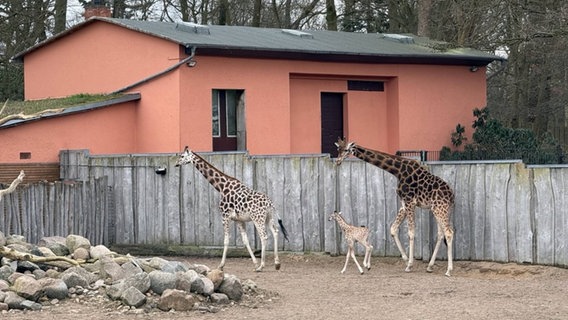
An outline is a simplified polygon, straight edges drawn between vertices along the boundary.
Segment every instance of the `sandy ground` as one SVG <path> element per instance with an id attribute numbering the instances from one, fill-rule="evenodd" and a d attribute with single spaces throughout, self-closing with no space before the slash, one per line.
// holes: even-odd
<path id="1" fill-rule="evenodd" d="M 345 274 L 340 274 L 345 258 L 316 254 L 282 254 L 282 270 L 275 271 L 272 260 L 268 260 L 265 270 L 259 273 L 253 272 L 251 259 L 241 258 L 228 259 L 224 272 L 237 275 L 241 280 L 250 279 L 258 284 L 259 292 L 253 297 L 248 297 L 239 304 L 223 307 L 218 313 L 204 313 L 199 311 L 150 313 L 125 313 L 99 304 L 79 303 L 69 299 L 59 305 L 34 312 L 1 314 L 1 319 L 55 319 L 59 320 L 94 319 L 308 319 L 503 319 L 568 319 L 568 269 L 540 266 L 461 261 L 455 262 L 452 277 L 444 276 L 446 261 L 437 262 L 434 273 L 426 273 L 426 263 L 418 260 L 412 273 L 405 273 L 402 259 L 373 257 L 371 270 L 361 276 L 351 261 Z M 167 257 L 171 260 L 184 260 L 216 267 L 220 258 Z M 358 257 L 361 264 L 363 257 Z"/>

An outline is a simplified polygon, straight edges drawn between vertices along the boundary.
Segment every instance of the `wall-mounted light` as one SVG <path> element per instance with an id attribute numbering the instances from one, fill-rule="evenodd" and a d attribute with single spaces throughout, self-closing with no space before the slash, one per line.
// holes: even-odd
<path id="1" fill-rule="evenodd" d="M 478 67 L 476 66 L 472 66 L 469 68 L 470 72 L 476 72 L 478 69 Z"/>
<path id="2" fill-rule="evenodd" d="M 155 173 L 161 175 L 165 175 L 167 172 L 167 168 L 165 167 L 159 167 L 155 169 Z"/>
<path id="3" fill-rule="evenodd" d="M 187 63 L 188 68 L 189 67 L 193 67 L 196 66 L 197 62 L 198 61 L 193 60 L 189 60 Z"/>

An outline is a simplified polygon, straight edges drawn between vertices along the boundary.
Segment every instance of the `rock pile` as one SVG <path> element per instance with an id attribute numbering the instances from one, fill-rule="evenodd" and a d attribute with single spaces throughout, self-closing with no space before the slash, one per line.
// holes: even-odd
<path id="1" fill-rule="evenodd" d="M 66 237 L 45 237 L 36 245 L 28 244 L 21 235 L 6 236 L 0 231 L 0 312 L 6 312 L 11 309 L 28 310 L 41 310 L 43 306 L 56 304 L 65 299 L 79 297 L 103 297 L 124 306 L 130 310 L 135 308 L 147 312 L 158 310 L 167 311 L 184 311 L 196 308 L 203 311 L 216 312 L 220 305 L 241 300 L 245 289 L 257 286 L 248 279 L 244 284 L 234 275 L 224 274 L 221 270 L 211 269 L 207 266 L 176 261 L 169 261 L 159 257 L 147 258 L 138 258 L 127 255 L 118 255 L 102 245 L 92 246 L 87 238 L 76 235 L 70 235 Z M 17 252 L 18 256 L 7 254 Z M 68 260 L 58 261 L 58 257 Z"/>

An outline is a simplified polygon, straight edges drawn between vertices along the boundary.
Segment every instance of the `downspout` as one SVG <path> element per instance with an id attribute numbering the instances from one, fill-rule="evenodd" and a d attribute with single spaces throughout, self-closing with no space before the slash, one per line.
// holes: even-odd
<path id="1" fill-rule="evenodd" d="M 170 72 L 176 69 L 180 66 L 184 64 L 188 63 L 189 66 L 193 66 L 192 60 L 195 54 L 196 48 L 194 45 L 191 49 L 191 54 L 187 57 L 181 60 L 175 64 L 162 71 L 143 79 L 124 87 L 117 90 L 110 94 L 115 94 L 124 92 L 142 84 L 150 81 L 161 76 Z"/>

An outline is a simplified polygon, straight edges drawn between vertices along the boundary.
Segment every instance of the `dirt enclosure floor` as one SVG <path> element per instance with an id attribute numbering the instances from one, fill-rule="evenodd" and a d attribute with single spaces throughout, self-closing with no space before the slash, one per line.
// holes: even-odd
<path id="1" fill-rule="evenodd" d="M 59 320 L 132 319 L 305 319 L 313 320 L 320 319 L 509 319 L 568 319 L 568 270 L 554 267 L 462 261 L 455 262 L 452 277 L 444 276 L 446 261 L 437 262 L 433 273 L 426 273 L 426 262 L 417 261 L 412 273 L 404 273 L 404 263 L 401 259 L 373 257 L 371 270 L 361 276 L 351 261 L 345 274 L 340 274 L 345 258 L 314 254 L 281 254 L 282 269 L 276 272 L 270 254 L 266 269 L 260 273 L 253 272 L 251 259 L 231 257 L 226 264 L 224 272 L 234 274 L 242 280 L 251 279 L 258 285 L 259 290 L 254 297 L 245 297 L 241 303 L 223 307 L 215 313 L 197 311 L 148 313 L 126 313 L 103 305 L 75 302 L 69 299 L 41 311 L 0 314 L 1 319 L 55 319 Z M 220 262 L 219 258 L 168 257 L 169 260 L 185 260 L 191 263 L 201 263 L 214 268 Z M 361 264 L 363 257 L 358 257 Z"/>

